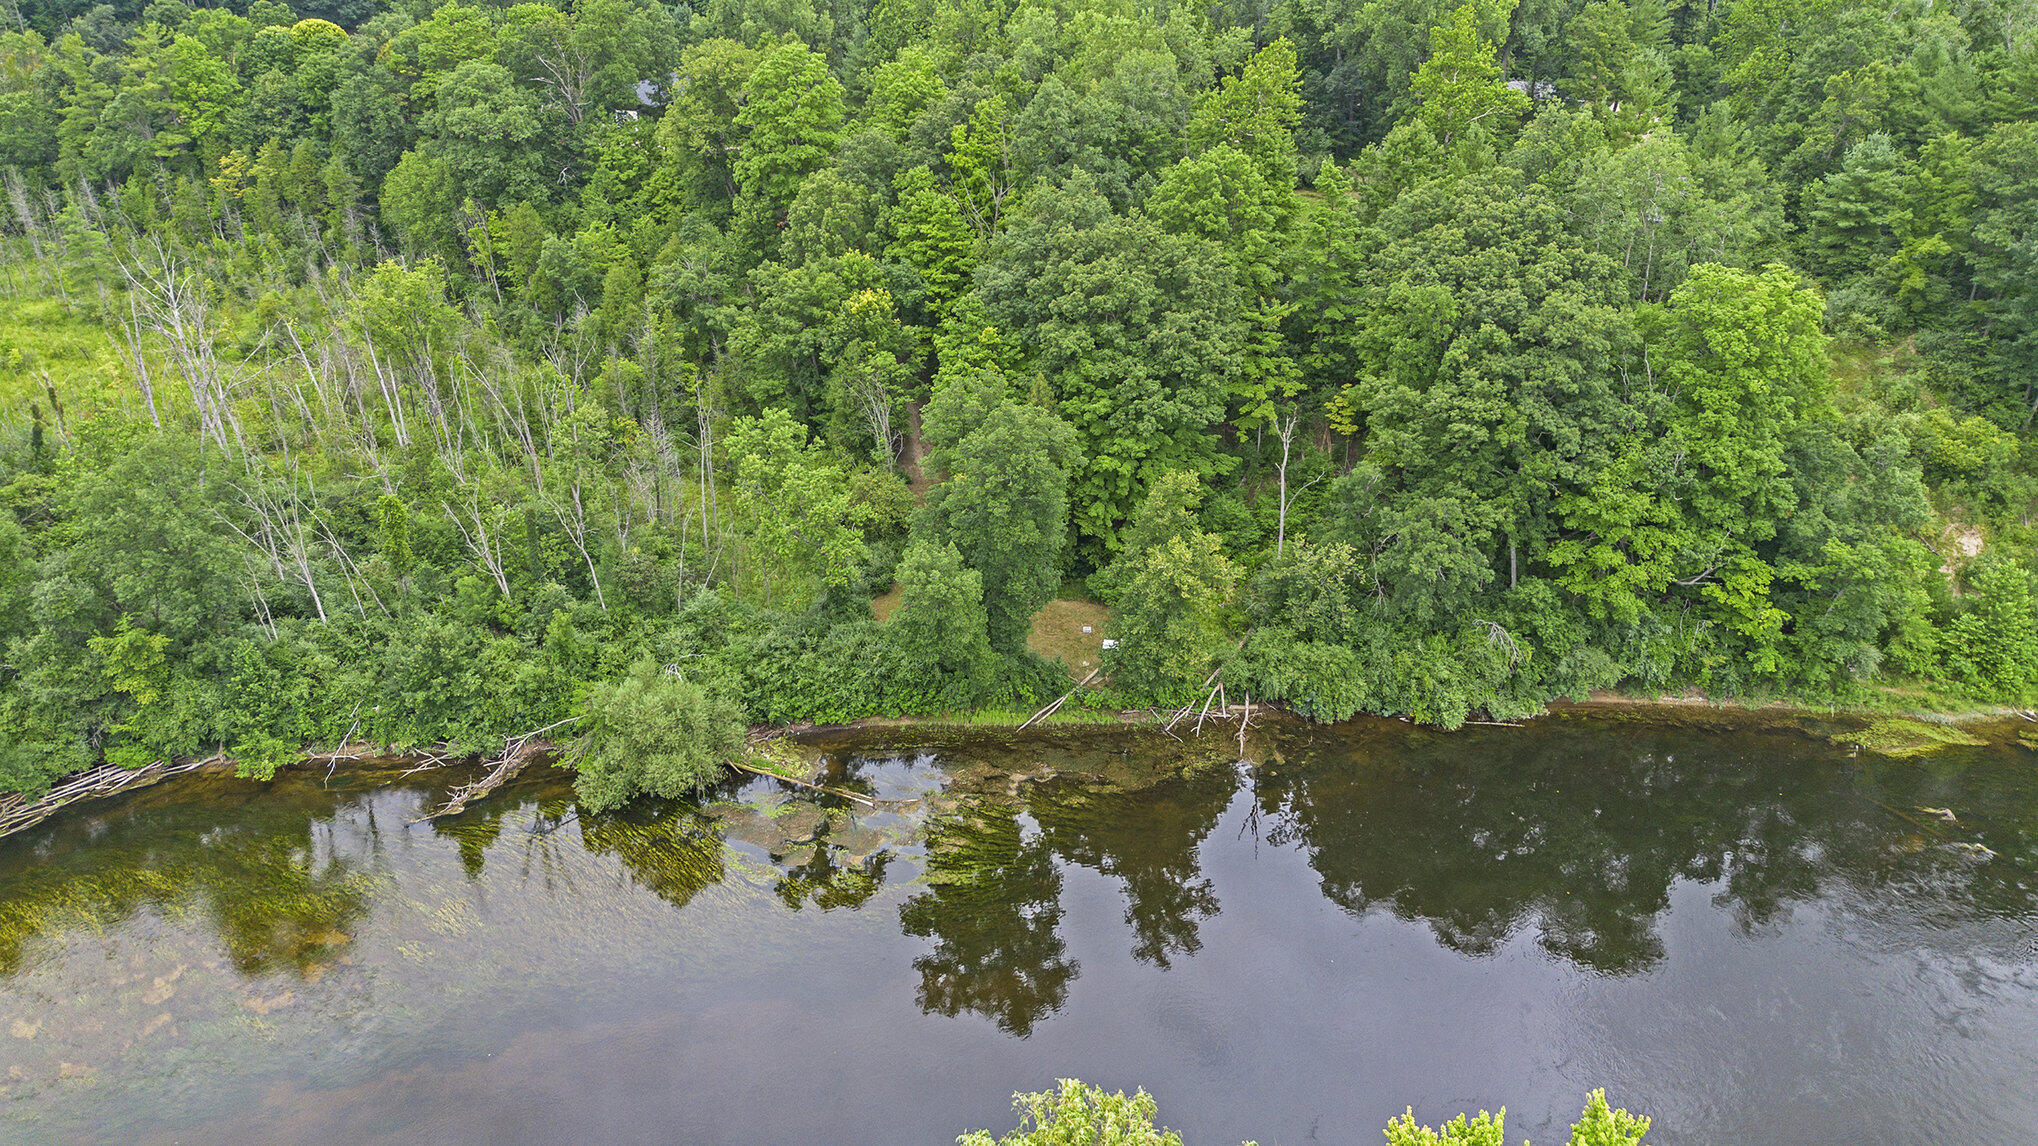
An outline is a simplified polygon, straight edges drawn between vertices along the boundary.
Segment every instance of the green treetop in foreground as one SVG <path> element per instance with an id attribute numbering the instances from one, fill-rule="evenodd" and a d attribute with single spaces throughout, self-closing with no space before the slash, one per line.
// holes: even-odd
<path id="1" fill-rule="evenodd" d="M 1181 1136 L 1155 1124 L 1157 1104 L 1143 1089 L 1129 1097 L 1120 1092 L 1110 1093 L 1073 1079 L 1061 1081 L 1057 1090 L 1015 1095 L 1015 1106 L 1023 1117 L 1020 1128 L 996 1140 L 982 1130 L 959 1137 L 958 1146 L 1183 1146 Z M 1482 1112 L 1474 1119 L 1461 1114 L 1435 1130 L 1417 1123 L 1412 1112 L 1391 1120 L 1385 1132 L 1389 1146 L 1506 1146 L 1503 1109 L 1499 1116 Z M 1579 1122 L 1573 1125 L 1568 1146 L 1640 1146 L 1651 1120 L 1609 1107 L 1601 1090 L 1594 1090 Z"/>

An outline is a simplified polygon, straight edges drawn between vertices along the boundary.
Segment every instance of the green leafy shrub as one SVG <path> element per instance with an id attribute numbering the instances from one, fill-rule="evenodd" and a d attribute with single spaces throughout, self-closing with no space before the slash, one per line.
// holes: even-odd
<path id="1" fill-rule="evenodd" d="M 978 1130 L 958 1137 L 958 1146 L 1183 1146 L 1181 1136 L 1153 1124 L 1158 1111 L 1154 1099 L 1142 1089 L 1129 1097 L 1122 1092 L 1109 1093 L 1074 1079 L 1063 1079 L 1056 1090 L 1014 1095 L 1014 1105 L 1021 1115 L 1021 1126 L 1000 1139 Z"/>
<path id="2" fill-rule="evenodd" d="M 2038 613 L 2034 613 L 2030 575 L 2023 567 L 1991 550 L 1976 561 L 1966 610 L 1954 619 L 1945 646 L 1952 675 L 1979 689 L 1992 689 L 2003 694 L 2020 695 L 2038 675 Z"/>
<path id="3" fill-rule="evenodd" d="M 1155 1124 L 1158 1104 L 1142 1089 L 1129 1096 L 1064 1078 L 1056 1090 L 1014 1095 L 1014 1105 L 1021 1115 L 1021 1126 L 996 1140 L 983 1130 L 959 1136 L 957 1146 L 1182 1146 L 1182 1136 Z M 1459 1115 L 1435 1129 L 1417 1122 L 1412 1110 L 1390 1121 L 1385 1131 L 1388 1146 L 1506 1146 L 1504 1108 L 1497 1114 Z M 1593 1090 L 1579 1121 L 1573 1124 L 1567 1146 L 1640 1146 L 1652 1120 L 1608 1105 L 1603 1090 Z"/>
<path id="4" fill-rule="evenodd" d="M 729 699 L 706 691 L 648 659 L 638 662 L 623 679 L 596 688 L 589 701 L 581 733 L 568 758 L 579 773 L 575 791 L 589 810 L 600 811 L 618 806 L 640 793 L 674 798 L 714 781 L 743 745 L 745 730 L 738 707 Z"/>
<path id="5" fill-rule="evenodd" d="M 1298 639 L 1291 630 L 1262 628 L 1251 633 L 1240 653 L 1226 664 L 1226 687 L 1265 701 L 1282 702 L 1301 715 L 1323 722 L 1342 721 L 1365 709 L 1372 697 L 1367 676 L 1355 651 L 1340 645 Z"/>
<path id="6" fill-rule="evenodd" d="M 1505 1108 L 1496 1115 L 1483 1112 L 1472 1118 L 1460 1114 L 1436 1130 L 1419 1124 L 1411 1111 L 1391 1121 L 1386 1131 L 1388 1146 L 1505 1146 L 1504 1122 Z M 1579 1122 L 1573 1125 L 1567 1146 L 1639 1146 L 1650 1125 L 1651 1119 L 1608 1106 L 1603 1090 L 1593 1090 Z"/>

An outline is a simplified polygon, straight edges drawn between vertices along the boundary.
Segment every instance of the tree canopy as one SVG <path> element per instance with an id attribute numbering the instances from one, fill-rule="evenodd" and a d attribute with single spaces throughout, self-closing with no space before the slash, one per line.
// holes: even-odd
<path id="1" fill-rule="evenodd" d="M 590 800 L 691 783 L 732 725 L 1038 707 L 1086 673 L 1043 658 L 1042 615 L 1109 606 L 1099 707 L 1185 702 L 1208 682 L 1324 720 L 1373 711 L 1449 726 L 1603 688 L 1859 701 L 1924 692 L 1951 704 L 2028 703 L 2038 685 L 2032 522 L 2038 341 L 2038 29 L 2005 7 L 1766 0 L 1666 7 L 1637 0 L 1398 0 L 1134 9 L 1110 0 L 1012 8 L 955 0 L 835 4 L 578 0 L 507 5 L 19 1 L 0 15 L 0 647 L 0 789 L 34 790 L 72 768 L 226 751 L 255 770 L 344 736 L 475 749 L 580 718 Z"/>

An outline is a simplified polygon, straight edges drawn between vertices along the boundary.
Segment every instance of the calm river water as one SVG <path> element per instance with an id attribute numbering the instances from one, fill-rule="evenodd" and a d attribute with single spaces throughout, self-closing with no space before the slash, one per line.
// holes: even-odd
<path id="1" fill-rule="evenodd" d="M 1591 1087 L 1657 1120 L 1651 1143 L 2038 1143 L 2038 753 L 2015 747 L 1960 749 L 1917 761 L 1854 755 L 1797 732 L 1573 716 L 1443 735 L 1388 722 L 1261 733 L 1243 764 L 1228 734 L 1186 744 L 1107 728 L 1012 740 L 913 730 L 826 744 L 831 781 L 882 800 L 875 809 L 755 779 L 693 801 L 580 817 L 560 775 L 532 776 L 446 824 L 409 822 L 458 776 L 290 773 L 271 784 L 176 780 L 0 841 L 0 1140 L 37 1141 L 947 1143 L 964 1128 L 1010 1129 L 1009 1094 L 1067 1076 L 1156 1094 L 1164 1120 L 1194 1143 L 1376 1142 L 1386 1119 L 1411 1104 L 1426 1120 L 1505 1103 L 1511 1140 L 1561 1141 Z"/>

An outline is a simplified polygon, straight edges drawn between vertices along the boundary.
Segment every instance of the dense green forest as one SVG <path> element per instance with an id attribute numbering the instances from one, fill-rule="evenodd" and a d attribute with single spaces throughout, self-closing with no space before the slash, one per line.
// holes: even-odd
<path id="1" fill-rule="evenodd" d="M 343 739 L 488 751 L 538 728 L 578 739 L 596 803 L 682 786 L 755 724 L 1034 707 L 1067 689 L 1070 669 L 1028 648 L 1034 615 L 1060 595 L 1109 605 L 1108 687 L 1074 702 L 1118 706 L 1196 702 L 1210 680 L 1325 721 L 1371 711 L 1447 726 L 1605 687 L 1856 700 L 2022 701 L 2038 681 L 2031 566 L 2038 380 L 2038 7 L 2029 0 L 1470 0 L 1260 0 L 1202 5 L 1093 0 L 577 0 L 569 6 L 330 0 L 191 8 L 179 0 L 0 0 L 0 292 L 0 790 L 36 791 L 68 770 L 225 751 L 254 771 Z"/>

